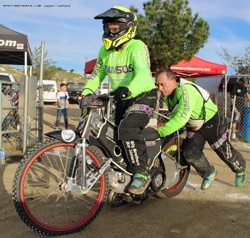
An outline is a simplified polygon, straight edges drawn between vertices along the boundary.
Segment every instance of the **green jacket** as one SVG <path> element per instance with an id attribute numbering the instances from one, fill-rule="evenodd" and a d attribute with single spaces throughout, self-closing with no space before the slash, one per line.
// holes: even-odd
<path id="1" fill-rule="evenodd" d="M 128 88 L 131 93 L 131 96 L 126 98 L 127 99 L 135 97 L 144 92 L 150 91 L 151 89 L 155 88 L 150 69 L 150 60 L 148 50 L 146 45 L 142 41 L 133 39 L 131 39 L 120 53 L 114 49 L 115 50 L 106 51 L 103 45 L 102 48 L 101 46 L 95 66 L 90 78 L 85 86 L 85 90 L 81 93 L 84 95 L 95 92 L 98 88 L 107 75 L 110 84 L 113 91 L 120 86 L 124 86 Z"/>
<path id="2" fill-rule="evenodd" d="M 207 98 L 207 102 L 204 98 L 201 93 L 196 87 L 188 83 L 181 86 L 178 84 L 173 98 L 168 97 L 164 97 L 164 101 L 167 105 L 169 109 L 170 113 L 169 118 L 171 119 L 163 126 L 158 128 L 158 132 L 162 138 L 171 134 L 189 123 L 190 119 L 194 119 L 195 120 L 200 119 L 204 119 L 204 123 L 209 120 L 217 113 L 218 109 L 217 105 L 213 103 L 213 101 L 209 98 Z"/>

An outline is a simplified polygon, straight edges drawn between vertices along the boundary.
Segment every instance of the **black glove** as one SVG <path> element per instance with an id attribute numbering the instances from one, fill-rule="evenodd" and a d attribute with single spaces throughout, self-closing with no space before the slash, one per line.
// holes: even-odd
<path id="1" fill-rule="evenodd" d="M 120 100 L 121 98 L 125 98 L 129 96 L 130 96 L 131 93 L 130 92 L 128 88 L 123 86 L 119 87 L 114 91 L 114 97 L 116 100 Z"/>

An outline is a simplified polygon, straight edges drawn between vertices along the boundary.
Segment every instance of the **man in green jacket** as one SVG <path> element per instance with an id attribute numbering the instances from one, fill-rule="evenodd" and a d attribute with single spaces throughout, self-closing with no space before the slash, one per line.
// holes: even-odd
<path id="1" fill-rule="evenodd" d="M 193 166 L 203 179 L 201 186 L 202 190 L 209 188 L 216 176 L 217 172 L 213 165 L 208 161 L 203 152 L 206 140 L 216 153 L 231 169 L 236 175 L 235 185 L 239 187 L 243 186 L 246 180 L 246 171 L 247 169 L 246 162 L 240 153 L 236 150 L 233 147 L 228 140 L 227 120 L 218 110 L 217 106 L 212 100 L 209 93 L 205 90 L 197 85 L 182 79 L 176 79 L 176 75 L 169 69 L 161 69 L 155 74 L 156 84 L 158 88 L 164 96 L 164 101 L 167 105 L 170 112 L 169 121 L 164 124 L 163 126 L 158 128 L 158 132 L 162 138 L 171 134 L 186 125 L 187 129 L 187 136 L 184 145 L 183 151 L 187 162 Z"/>
<path id="2" fill-rule="evenodd" d="M 115 121 L 118 126 L 118 137 L 123 143 L 128 159 L 128 170 L 134 174 L 132 183 L 128 191 L 134 194 L 140 194 L 144 192 L 150 182 L 149 172 L 147 167 L 148 161 L 148 156 L 146 150 L 146 143 L 144 138 L 141 133 L 142 129 L 147 125 L 152 114 L 156 103 L 157 94 L 150 70 L 150 62 L 149 53 L 147 47 L 142 41 L 133 39 L 135 35 L 137 26 L 137 17 L 129 9 L 119 6 L 115 6 L 105 12 L 96 16 L 95 19 L 102 19 L 104 33 L 103 34 L 103 41 L 104 45 L 100 48 L 95 67 L 82 93 L 83 97 L 96 91 L 103 80 L 107 76 L 112 89 L 118 102 L 116 106 L 115 117 Z"/>

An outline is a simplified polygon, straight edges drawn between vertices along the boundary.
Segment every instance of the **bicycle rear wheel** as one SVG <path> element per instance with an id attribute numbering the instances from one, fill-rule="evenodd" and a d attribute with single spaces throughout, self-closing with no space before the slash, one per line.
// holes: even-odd
<path id="1" fill-rule="evenodd" d="M 106 173 L 103 173 L 87 194 L 80 194 L 76 192 L 70 192 L 63 188 L 67 179 L 68 173 L 74 153 L 75 143 L 68 144 L 52 139 L 41 144 L 32 151 L 27 154 L 18 167 L 14 178 L 13 191 L 13 199 L 16 210 L 23 221 L 32 229 L 42 234 L 49 236 L 63 235 L 79 231 L 91 223 L 101 210 L 106 200 L 108 191 L 108 177 Z M 86 151 L 86 156 L 92 161 L 93 165 L 90 170 L 87 167 L 87 177 L 93 175 L 101 166 L 101 155 L 93 147 Z M 82 179 L 81 167 L 80 165 L 76 172 L 75 180 L 78 182 Z"/>

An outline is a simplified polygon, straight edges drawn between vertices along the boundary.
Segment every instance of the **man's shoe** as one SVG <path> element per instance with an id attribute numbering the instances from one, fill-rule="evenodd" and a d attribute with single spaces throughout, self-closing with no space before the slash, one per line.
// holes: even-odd
<path id="1" fill-rule="evenodd" d="M 208 188 L 212 185 L 213 180 L 216 178 L 218 172 L 215 170 L 206 178 L 204 178 L 201 185 L 201 189 L 204 190 Z"/>
<path id="2" fill-rule="evenodd" d="M 236 173 L 236 177 L 235 184 L 236 187 L 241 187 L 245 184 L 246 180 L 247 172 L 247 165 L 246 165 L 243 172 L 240 172 Z"/>
<path id="3" fill-rule="evenodd" d="M 150 176 L 146 176 L 139 173 L 135 173 L 137 174 L 134 174 L 133 178 L 133 182 L 132 183 L 128 189 L 128 190 L 130 193 L 138 195 L 143 193 L 145 191 L 151 180 Z"/>

